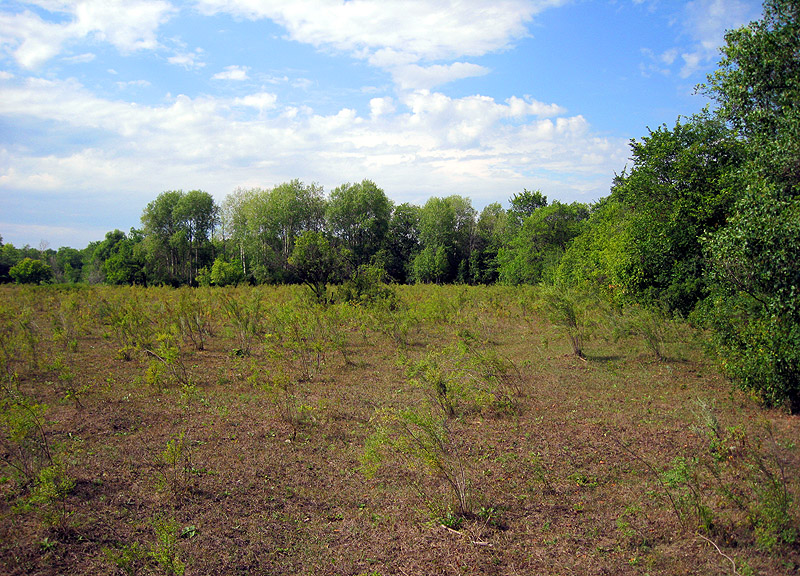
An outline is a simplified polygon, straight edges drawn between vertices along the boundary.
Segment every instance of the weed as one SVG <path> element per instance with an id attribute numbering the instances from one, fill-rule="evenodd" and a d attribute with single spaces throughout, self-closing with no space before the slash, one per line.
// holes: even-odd
<path id="1" fill-rule="evenodd" d="M 25 486 L 35 483 L 41 471 L 54 463 L 53 453 L 44 430 L 44 414 L 47 407 L 28 398 L 6 384 L 0 390 L 0 446 L 2 446 L 2 462 L 16 473 L 19 483 Z"/>
<path id="2" fill-rule="evenodd" d="M 152 524 L 155 535 L 155 541 L 147 553 L 168 576 L 183 576 L 187 565 L 180 559 L 180 552 L 178 546 L 178 542 L 181 532 L 179 526 L 175 520 L 171 518 L 157 517 L 152 520 Z"/>
<path id="3" fill-rule="evenodd" d="M 706 440 L 706 455 L 703 461 L 710 483 L 723 500 L 744 513 L 753 529 L 757 545 L 766 550 L 772 550 L 783 544 L 791 545 L 797 542 L 798 511 L 795 506 L 795 497 L 792 491 L 786 462 L 769 424 L 764 424 L 760 435 L 739 426 L 722 428 L 710 404 L 698 402 L 695 414 L 700 423 L 693 429 Z"/>
<path id="4" fill-rule="evenodd" d="M 277 409 L 280 420 L 289 425 L 292 430 L 292 441 L 296 438 L 297 434 L 302 426 L 315 422 L 314 408 L 301 400 L 300 393 L 300 383 L 291 377 L 284 371 L 282 366 L 278 365 L 267 377 L 267 381 L 263 386 L 273 404 Z"/>
<path id="5" fill-rule="evenodd" d="M 180 333 L 185 342 L 189 343 L 197 350 L 204 350 L 208 337 L 212 335 L 212 319 L 214 311 L 209 300 L 203 297 L 198 289 L 182 289 L 179 293 L 175 314 Z"/>
<path id="6" fill-rule="evenodd" d="M 147 557 L 147 552 L 136 542 L 122 546 L 121 549 L 103 548 L 103 552 L 107 561 L 122 571 L 128 576 L 133 576 L 140 574 Z"/>
<path id="7" fill-rule="evenodd" d="M 142 348 L 151 360 L 149 364 L 145 377 L 146 382 L 151 386 L 159 390 L 163 389 L 171 383 L 176 383 L 185 388 L 193 387 L 190 371 L 183 359 L 177 341 L 177 334 L 174 328 L 167 331 L 161 332 L 155 336 L 155 346 L 147 346 Z M 168 378 L 164 378 L 165 374 Z"/>
<path id="8" fill-rule="evenodd" d="M 169 440 L 164 449 L 157 457 L 155 461 L 156 471 L 160 476 L 162 485 L 168 489 L 176 500 L 181 500 L 189 490 L 194 469 L 192 462 L 192 453 L 190 444 L 186 439 L 186 432 L 182 432 Z"/>
<path id="9" fill-rule="evenodd" d="M 62 533 L 67 527 L 67 521 L 71 514 L 67 506 L 67 497 L 75 485 L 74 480 L 67 474 L 66 467 L 62 462 L 57 462 L 40 470 L 37 480 L 33 485 L 27 498 L 23 500 L 20 510 L 35 510 L 46 526 L 54 528 Z"/>
<path id="10" fill-rule="evenodd" d="M 403 462 L 410 471 L 421 468 L 440 481 L 447 489 L 451 497 L 451 504 L 444 504 L 430 494 L 421 481 L 413 481 L 413 486 L 435 518 L 446 518 L 450 510 L 459 517 L 469 517 L 473 516 L 471 487 L 467 477 L 462 448 L 458 441 L 458 436 L 451 433 L 446 419 L 437 418 L 431 414 L 408 409 L 400 412 L 384 412 L 381 417 L 383 424 L 367 441 L 362 458 L 362 471 L 368 476 L 373 475 L 386 456 L 393 456 Z"/>
<path id="11" fill-rule="evenodd" d="M 597 306 L 598 302 L 595 297 L 587 293 L 583 293 L 571 288 L 553 286 L 545 288 L 541 292 L 539 305 L 543 308 L 552 323 L 565 331 L 569 339 L 573 353 L 580 358 L 584 358 L 583 345 L 588 338 L 593 324 L 589 317 L 589 310 Z"/>
<path id="12" fill-rule="evenodd" d="M 264 311 L 263 298 L 261 292 L 256 290 L 244 290 L 236 288 L 226 289 L 221 299 L 222 308 L 226 315 L 238 346 L 233 350 L 237 355 L 246 356 L 250 354 L 255 343 L 264 331 Z"/>
<path id="13" fill-rule="evenodd" d="M 637 305 L 629 305 L 624 308 L 621 314 L 613 316 L 611 320 L 614 325 L 614 335 L 617 339 L 621 336 L 640 336 L 644 341 L 646 346 L 658 361 L 664 360 L 666 344 L 670 341 L 675 330 L 672 322 L 662 311 Z"/>
<path id="14" fill-rule="evenodd" d="M 136 288 L 131 288 L 123 292 L 118 292 L 113 300 L 101 300 L 99 307 L 99 313 L 101 317 L 111 328 L 115 339 L 118 345 L 118 356 L 122 359 L 127 361 L 131 360 L 135 351 L 142 349 L 150 348 L 155 330 L 150 313 L 143 301 L 144 297 L 140 290 Z"/>

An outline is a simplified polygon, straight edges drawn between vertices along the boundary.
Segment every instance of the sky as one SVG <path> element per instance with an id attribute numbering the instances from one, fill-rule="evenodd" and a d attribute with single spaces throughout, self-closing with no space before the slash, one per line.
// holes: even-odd
<path id="1" fill-rule="evenodd" d="M 630 141 L 701 110 L 709 102 L 694 90 L 716 67 L 725 31 L 760 18 L 760 0 L 320 0 L 0 0 L 0 237 L 16 246 L 83 248 L 112 230 L 138 228 L 144 207 L 165 190 L 205 190 L 220 203 L 237 188 L 269 188 L 293 179 L 319 184 L 328 192 L 343 184 L 370 178 L 396 203 L 424 204 L 431 196 L 463 195 L 479 210 L 491 201 L 503 203 L 522 190 L 541 190 L 550 200 L 592 202 L 609 194 L 612 179 L 629 164 Z"/>

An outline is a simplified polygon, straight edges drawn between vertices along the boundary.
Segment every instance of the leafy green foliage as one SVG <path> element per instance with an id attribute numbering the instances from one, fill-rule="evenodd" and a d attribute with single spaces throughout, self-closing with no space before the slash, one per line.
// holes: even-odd
<path id="1" fill-rule="evenodd" d="M 416 478 L 412 484 L 435 518 L 451 524 L 458 522 L 451 516 L 472 517 L 473 497 L 465 466 L 464 447 L 460 445 L 457 435 L 453 434 L 447 421 L 428 412 L 408 409 L 399 412 L 389 411 L 381 414 L 382 425 L 367 441 L 361 460 L 363 472 L 369 477 L 375 474 L 382 463 L 388 459 L 398 459 L 410 470 L 421 470 L 431 475 L 445 486 L 451 497 L 451 503 L 443 504 L 439 498 L 428 489 L 422 480 Z"/>
<path id="2" fill-rule="evenodd" d="M 311 292 L 318 302 L 327 301 L 327 285 L 338 280 L 342 277 L 343 267 L 346 261 L 341 251 L 331 245 L 327 238 L 320 232 L 309 231 L 304 233 L 296 240 L 294 248 L 288 262 L 297 277 L 310 288 Z"/>
<path id="3" fill-rule="evenodd" d="M 9 276 L 17 283 L 24 284 L 41 284 L 46 283 L 52 279 L 52 270 L 50 266 L 40 260 L 36 260 L 28 258 L 24 259 L 9 269 Z"/>
<path id="4" fill-rule="evenodd" d="M 763 18 L 744 27 L 729 31 L 725 37 L 725 44 L 721 49 L 723 57 L 716 72 L 709 76 L 708 83 L 701 88 L 720 104 L 719 114 L 733 126 L 748 142 L 748 154 L 751 160 L 750 169 L 762 179 L 780 185 L 783 191 L 795 194 L 800 183 L 800 111 L 796 103 L 800 100 L 800 58 L 800 8 L 794 0 L 765 0 Z"/>
<path id="5" fill-rule="evenodd" d="M 796 247 L 800 245 L 800 197 L 786 200 L 765 183 L 762 188 L 751 189 L 739 205 L 739 210 L 727 227 L 708 240 L 709 253 L 713 263 L 712 279 L 715 283 L 714 293 L 705 310 L 705 318 L 713 331 L 712 340 L 715 351 L 725 372 L 742 386 L 758 393 L 768 405 L 779 405 L 787 401 L 792 413 L 800 413 L 800 298 L 798 281 L 800 270 Z"/>
<path id="6" fill-rule="evenodd" d="M 510 207 L 509 210 L 509 216 L 513 225 L 517 227 L 521 226 L 525 219 L 533 215 L 537 209 L 545 208 L 548 204 L 547 196 L 543 195 L 540 190 L 531 191 L 524 189 L 522 193 L 514 194 L 509 200 Z"/>
<path id="7" fill-rule="evenodd" d="M 341 241 L 343 246 L 350 251 L 356 265 L 368 264 L 373 256 L 381 249 L 388 231 L 392 209 L 391 204 L 385 193 L 370 180 L 365 180 L 360 183 L 342 185 L 332 191 L 327 205 L 326 216 L 330 233 Z"/>
<path id="8" fill-rule="evenodd" d="M 549 206 L 539 208 L 523 221 L 522 227 L 513 239 L 500 249 L 497 256 L 499 264 L 499 282 L 507 284 L 534 284 L 551 277 L 559 261 L 572 239 L 579 235 L 589 215 L 588 207 L 580 203 L 565 204 L 555 202 Z"/>
<path id="9" fill-rule="evenodd" d="M 766 403 L 775 405 L 787 402 L 792 413 L 800 413 L 800 313 L 797 294 L 800 271 L 796 254 L 800 239 L 800 115 L 796 104 L 800 98 L 800 67 L 797 56 L 800 45 L 800 10 L 795 2 L 784 0 L 766 0 L 762 20 L 727 34 L 720 69 L 710 77 L 706 91 L 720 102 L 720 115 L 732 124 L 747 142 L 748 161 L 735 183 L 742 192 L 733 214 L 724 228 L 708 237 L 706 242 L 713 267 L 709 276 L 714 285 L 713 298 L 706 307 L 708 325 L 714 329 L 713 346 L 724 370 L 741 385 L 759 394 Z"/>

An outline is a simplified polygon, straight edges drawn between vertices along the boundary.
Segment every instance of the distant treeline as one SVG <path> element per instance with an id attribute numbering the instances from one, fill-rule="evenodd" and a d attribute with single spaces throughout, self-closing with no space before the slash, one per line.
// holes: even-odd
<path id="1" fill-rule="evenodd" d="M 65 248 L 40 250 L 6 244 L 0 248 L 0 276 L 1 281 L 167 285 L 224 285 L 246 282 L 254 284 L 303 282 L 309 263 L 301 265 L 291 258 L 300 238 L 306 246 L 313 240 L 315 249 L 333 251 L 337 265 L 330 278 L 332 282 L 345 279 L 361 266 L 368 265 L 385 270 L 387 280 L 399 283 L 420 282 L 485 284 L 500 281 L 508 283 L 535 283 L 549 277 L 572 239 L 583 230 L 591 211 L 588 204 L 549 202 L 539 191 L 524 191 L 511 197 L 508 211 L 496 202 L 477 212 L 467 197 L 430 198 L 423 207 L 407 204 L 395 205 L 372 180 L 339 186 L 326 196 L 321 187 L 296 180 L 269 189 L 237 189 L 218 205 L 210 194 L 199 190 L 163 192 L 143 209 L 141 229 L 108 232 L 104 240 L 91 243 L 84 250 Z"/>
<path id="2" fill-rule="evenodd" d="M 112 284 L 205 284 L 305 282 L 316 287 L 353 278 L 366 269 L 396 282 L 540 283 L 589 289 L 620 305 L 636 303 L 687 316 L 711 331 L 713 349 L 727 375 L 758 392 L 767 403 L 778 404 L 788 399 L 792 411 L 800 413 L 800 105 L 800 3 L 788 0 L 766 0 L 762 19 L 727 33 L 719 67 L 698 90 L 715 101 L 716 107 L 652 131 L 631 145 L 631 165 L 616 177 L 609 196 L 595 204 L 549 202 L 541 192 L 524 190 L 510 198 L 508 210 L 495 202 L 477 213 L 468 197 L 433 197 L 422 206 L 392 203 L 373 181 L 342 185 L 326 196 L 320 187 L 295 180 L 270 189 L 236 190 L 219 207 L 205 191 L 166 191 L 144 208 L 141 230 L 115 231 L 81 251 L 68 248 L 41 251 L 4 245 L 0 249 L 0 277 L 4 281 L 102 282 Z"/>

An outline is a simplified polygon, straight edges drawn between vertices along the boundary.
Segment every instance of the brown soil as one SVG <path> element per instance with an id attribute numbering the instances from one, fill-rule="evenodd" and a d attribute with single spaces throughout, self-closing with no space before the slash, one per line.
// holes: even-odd
<path id="1" fill-rule="evenodd" d="M 749 515 L 724 499 L 701 463 L 709 461 L 708 442 L 695 430 L 701 401 L 712 407 L 723 428 L 738 426 L 747 433 L 741 449 L 763 452 L 766 465 L 797 471 L 800 420 L 780 410 L 766 410 L 724 381 L 700 351 L 699 336 L 683 325 L 664 362 L 653 359 L 637 337 L 613 341 L 599 324 L 585 347 L 586 360 L 570 355 L 567 337 L 523 305 L 533 292 L 501 288 L 407 287 L 398 290 L 408 308 L 398 312 L 339 307 L 326 321 L 295 337 L 283 314 L 292 309 L 303 319 L 313 314 L 294 288 L 239 289 L 235 295 L 258 289 L 264 296 L 263 325 L 249 353 L 244 353 L 221 303 L 221 291 L 203 291 L 212 331 L 201 351 L 177 336 L 185 378 L 140 349 L 124 361 L 106 309 L 120 298 L 142 297 L 152 330 L 168 333 L 180 291 L 155 289 L 25 290 L 7 287 L 0 290 L 7 355 L 7 391 L 46 406 L 43 429 L 55 459 L 74 484 L 60 499 L 31 500 L 37 480 L 27 481 L 8 465 L 0 470 L 0 574 L 95 574 L 227 574 L 392 575 L 665 574 L 796 574 L 800 568 L 798 545 L 759 546 Z M 373 475 L 364 466 L 366 446 L 380 428 L 407 408 L 442 417 L 408 366 L 437 354 L 455 355 L 492 352 L 505 361 L 509 403 L 461 398 L 448 422 L 447 458 L 463 465 L 468 482 L 469 511 L 447 527 L 441 522 L 456 502 L 442 475 L 411 454 L 386 449 Z M 679 457 L 699 459 L 697 488 L 714 512 L 715 526 L 701 531 L 688 502 L 689 486 L 667 486 L 664 475 Z M 74 321 L 74 343 L 59 335 L 57 311 L 65 309 Z M 36 347 L 25 345 L 25 332 L 15 324 L 32 312 Z M 5 463 L 15 459 L 6 421 L 2 448 Z M 800 495 L 796 472 L 788 472 L 784 485 Z M 158 379 L 147 375 L 154 364 L 165 370 Z M 797 529 L 796 501 L 790 509 Z"/>

